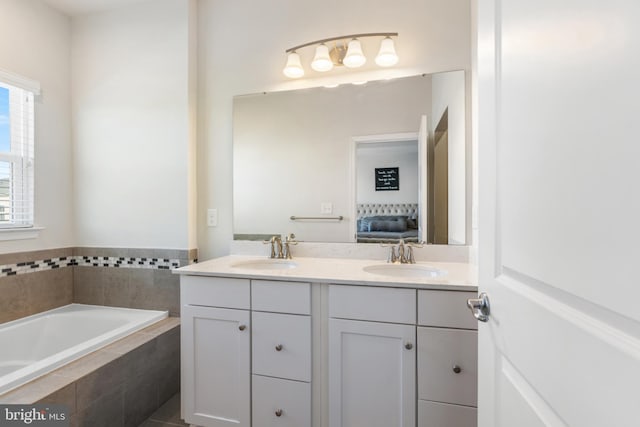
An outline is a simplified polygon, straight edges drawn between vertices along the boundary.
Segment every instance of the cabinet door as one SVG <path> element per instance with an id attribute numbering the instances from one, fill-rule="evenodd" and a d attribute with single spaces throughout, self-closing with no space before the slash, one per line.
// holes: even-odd
<path id="1" fill-rule="evenodd" d="M 414 427 L 416 398 L 415 392 L 416 380 L 416 356 L 415 349 L 416 327 L 408 325 L 329 319 L 329 406 L 331 427 Z"/>
<path id="2" fill-rule="evenodd" d="M 208 427 L 250 427 L 250 313 L 244 310 L 224 309 L 187 305 L 183 306 L 181 322 L 182 334 L 182 362 L 184 414 L 186 422 Z"/>

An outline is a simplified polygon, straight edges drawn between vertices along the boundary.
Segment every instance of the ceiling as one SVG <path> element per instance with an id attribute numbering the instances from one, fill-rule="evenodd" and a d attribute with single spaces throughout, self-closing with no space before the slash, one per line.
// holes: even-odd
<path id="1" fill-rule="evenodd" d="M 75 16 L 94 13 L 116 8 L 131 4 L 132 4 L 147 0 L 43 0 L 43 1 L 59 11 L 71 16 Z"/>

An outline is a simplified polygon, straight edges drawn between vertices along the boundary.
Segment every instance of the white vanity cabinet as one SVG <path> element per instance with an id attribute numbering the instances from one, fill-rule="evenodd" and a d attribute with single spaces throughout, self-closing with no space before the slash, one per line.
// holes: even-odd
<path id="1" fill-rule="evenodd" d="M 183 274 L 181 278 L 182 332 L 182 382 L 183 416 L 189 424 L 208 427 L 475 427 L 477 399 L 477 324 L 466 308 L 466 299 L 477 296 L 475 292 L 436 289 L 430 290 L 399 286 L 334 284 L 191 275 Z"/>
<path id="2" fill-rule="evenodd" d="M 182 339 L 181 351 L 183 412 L 186 421 L 196 425 L 215 427 L 250 427 L 250 322 L 250 295 L 249 280 L 183 276 L 181 280 L 181 317 Z"/>
<path id="3" fill-rule="evenodd" d="M 181 276 L 182 331 L 182 383 L 183 415 L 186 422 L 199 426 L 212 427 L 311 427 L 311 341 L 310 284 L 286 282 L 195 276 Z"/>
<path id="4" fill-rule="evenodd" d="M 416 290 L 406 289 L 329 285 L 329 427 L 351 427 L 356 426 L 379 427 L 415 427 L 416 349 Z"/>
<path id="5" fill-rule="evenodd" d="M 418 372 L 418 427 L 475 427 L 477 423 L 477 323 L 465 307 L 467 298 L 476 298 L 476 293 L 466 292 L 418 290 L 417 362 Z"/>
<path id="6" fill-rule="evenodd" d="M 253 280 L 251 285 L 252 293 L 252 382 L 253 386 L 252 399 L 252 427 L 311 427 L 311 379 L 312 373 L 311 336 L 311 291 L 309 283 Z"/>

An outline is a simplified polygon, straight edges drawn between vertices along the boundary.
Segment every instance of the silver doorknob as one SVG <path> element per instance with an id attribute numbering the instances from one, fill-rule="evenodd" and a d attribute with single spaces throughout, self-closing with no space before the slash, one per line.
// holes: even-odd
<path id="1" fill-rule="evenodd" d="M 453 372 L 457 374 L 461 372 L 462 372 L 462 368 L 458 365 L 454 365 L 453 368 Z"/>
<path id="2" fill-rule="evenodd" d="M 411 343 L 407 343 L 406 342 L 405 347 L 407 350 L 411 350 L 413 348 L 413 344 Z"/>
<path id="3" fill-rule="evenodd" d="M 279 352 L 280 351 L 283 349 L 283 345 L 279 344 L 275 346 L 275 350 Z"/>
<path id="4" fill-rule="evenodd" d="M 283 413 L 283 410 L 281 409 L 279 409 L 275 411 L 275 415 L 278 417 L 281 417 Z"/>
<path id="5" fill-rule="evenodd" d="M 240 331 L 244 331 L 246 329 L 246 325 L 239 325 L 239 329 Z"/>
<path id="6" fill-rule="evenodd" d="M 490 311 L 490 307 L 488 295 L 485 293 L 480 293 L 479 298 L 469 299 L 467 301 L 467 307 L 471 310 L 473 314 L 476 319 L 483 322 L 487 322 L 489 318 Z"/>

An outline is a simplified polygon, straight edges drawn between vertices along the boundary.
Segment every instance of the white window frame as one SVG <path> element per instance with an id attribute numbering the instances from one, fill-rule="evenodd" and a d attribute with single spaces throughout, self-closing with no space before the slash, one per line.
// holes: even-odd
<path id="1" fill-rule="evenodd" d="M 10 191 L 11 209 L 9 222 L 0 223 L 0 240 L 11 240 L 37 237 L 37 231 L 42 228 L 34 227 L 34 195 L 35 191 L 34 174 L 34 132 L 35 108 L 34 104 L 36 97 L 40 95 L 40 87 L 39 83 L 0 69 L 0 87 L 4 88 L 9 90 L 10 125 L 11 133 L 10 139 L 11 147 L 10 152 L 0 152 L 0 161 L 10 163 Z"/>

